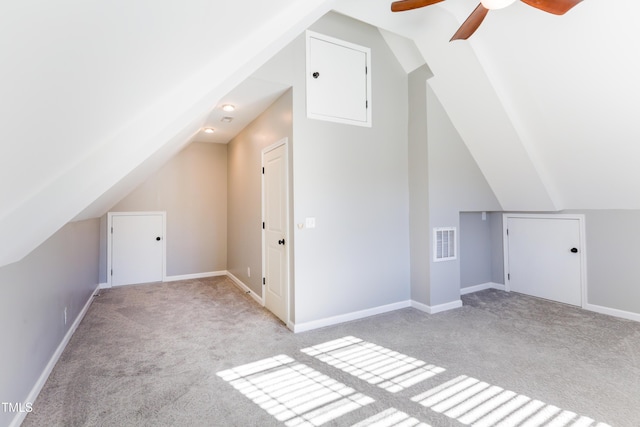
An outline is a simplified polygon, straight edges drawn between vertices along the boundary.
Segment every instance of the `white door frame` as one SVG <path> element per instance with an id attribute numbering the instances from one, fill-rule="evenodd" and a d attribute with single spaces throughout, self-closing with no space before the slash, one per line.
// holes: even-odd
<path id="1" fill-rule="evenodd" d="M 261 165 L 264 169 L 265 163 L 265 154 L 283 145 L 285 146 L 284 154 L 286 195 L 285 193 L 286 206 L 285 221 L 286 225 L 285 230 L 285 255 L 287 262 L 287 270 L 284 275 L 287 282 L 285 288 L 286 319 L 285 323 L 291 330 L 290 297 L 291 273 L 290 250 L 290 202 L 289 198 L 290 192 L 289 167 L 288 138 L 286 137 L 266 147 L 261 150 Z M 265 233 L 266 231 L 263 226 L 262 233 L 262 266 L 263 276 L 266 280 L 266 242 Z M 265 219 L 265 191 L 264 172 L 261 176 L 261 213 L 263 222 Z M 265 282 L 263 281 L 261 297 L 262 301 L 262 306 L 266 305 Z"/>
<path id="2" fill-rule="evenodd" d="M 585 215 L 581 214 L 529 214 L 505 213 L 503 216 L 503 245 L 504 269 L 505 291 L 511 292 L 510 280 L 508 279 L 509 269 L 509 244 L 507 232 L 508 218 L 515 218 L 552 219 L 563 219 L 578 220 L 579 226 L 580 248 L 579 252 L 580 258 L 581 302 L 581 306 L 584 310 L 588 304 L 587 271 L 586 246 Z"/>
<path id="3" fill-rule="evenodd" d="M 142 212 L 108 212 L 107 215 L 107 280 L 107 287 L 112 288 L 112 275 L 110 274 L 112 269 L 112 241 L 113 233 L 112 235 L 113 217 L 116 216 L 134 216 L 157 215 L 161 215 L 162 219 L 163 236 L 162 241 L 162 281 L 165 282 L 167 277 L 166 272 L 166 211 L 144 211 Z"/>

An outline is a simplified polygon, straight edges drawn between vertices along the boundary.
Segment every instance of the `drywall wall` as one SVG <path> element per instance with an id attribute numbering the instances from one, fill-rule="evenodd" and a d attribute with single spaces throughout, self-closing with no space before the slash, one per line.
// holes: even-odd
<path id="1" fill-rule="evenodd" d="M 304 36 L 299 37 L 294 43 L 295 52 L 293 145 L 294 167 L 294 223 L 305 224 L 305 218 L 316 218 L 316 229 L 295 228 L 295 284 L 296 324 L 409 300 L 409 219 L 407 123 L 408 115 L 407 75 L 376 28 L 342 15 L 330 13 L 311 26 L 313 31 L 370 48 L 372 64 L 370 72 L 372 83 L 371 105 L 374 125 L 370 128 L 307 119 L 305 112 L 304 80 L 305 76 Z"/>
<path id="2" fill-rule="evenodd" d="M 264 112 L 228 144 L 228 249 L 227 270 L 249 287 L 257 296 L 262 296 L 262 177 L 261 173 L 262 149 L 283 139 L 288 137 L 290 150 L 292 139 L 292 91 L 290 90 L 279 98 Z M 251 271 L 250 278 L 247 269 Z"/>
<path id="3" fill-rule="evenodd" d="M 492 246 L 491 223 L 487 213 L 477 212 L 460 212 L 460 253 L 460 289 L 468 287 L 491 282 L 493 278 L 492 263 Z"/>
<path id="4" fill-rule="evenodd" d="M 491 244 L 491 255 L 492 283 L 505 285 L 504 266 L 504 251 L 503 228 L 503 212 L 492 212 L 487 214 L 490 222 Z"/>
<path id="5" fill-rule="evenodd" d="M 460 211 L 501 211 L 501 206 L 488 183 L 438 99 L 428 83 L 427 88 L 428 155 L 429 220 L 431 229 L 430 242 L 433 242 L 433 227 L 456 227 L 460 232 Z M 434 262 L 432 253 L 430 259 L 430 306 L 439 305 L 459 300 L 461 279 L 460 272 L 460 257 L 454 260 L 438 262 Z"/>
<path id="6" fill-rule="evenodd" d="M 227 146 L 222 144 L 213 144 L 194 142 L 189 145 L 142 184 L 113 207 L 110 211 L 117 212 L 142 211 L 167 211 L 167 276 L 174 276 L 221 271 L 226 270 L 227 262 Z M 104 256 L 101 260 L 101 272 L 106 271 L 102 266 L 107 264 Z M 106 283 L 106 276 L 99 278 Z M 106 242 L 100 244 L 106 247 Z"/>
<path id="7" fill-rule="evenodd" d="M 561 213 L 579 213 L 585 215 L 585 220 L 587 268 L 588 304 L 630 312 L 640 316 L 640 272 L 637 267 L 640 259 L 640 210 L 570 210 Z"/>
<path id="8" fill-rule="evenodd" d="M 412 300 L 429 306 L 430 298 L 429 292 L 430 270 L 429 206 L 428 179 L 428 156 L 426 87 L 427 81 L 432 75 L 426 63 L 408 74 L 408 100 L 409 104 L 408 131 L 409 212 L 410 242 L 410 288 Z"/>
<path id="9" fill-rule="evenodd" d="M 0 402 L 24 403 L 32 389 L 71 326 L 97 287 L 98 273 L 99 219 L 69 223 L 20 261 L 0 268 L 0 321 L 3 343 L 0 353 Z M 0 410 L 0 425 L 8 425 L 15 414 Z M 65 325 L 64 312 L 67 307 L 67 321 Z"/>

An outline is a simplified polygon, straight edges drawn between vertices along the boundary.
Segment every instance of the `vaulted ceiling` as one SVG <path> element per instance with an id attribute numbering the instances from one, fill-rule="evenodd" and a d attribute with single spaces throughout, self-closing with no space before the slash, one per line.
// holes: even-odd
<path id="1" fill-rule="evenodd" d="M 607 209 L 640 209 L 640 170 L 636 165 L 640 152 L 640 128 L 635 124 L 640 101 L 640 28 L 634 21 L 640 14 L 640 2 L 632 0 L 601 1 L 585 0 L 562 17 L 546 14 L 519 2 L 505 9 L 492 12 L 470 41 L 447 42 L 478 1 L 450 0 L 415 11 L 391 14 L 388 0 L 246 0 L 242 2 L 197 0 L 187 2 L 125 1 L 32 0 L 27 2 L 4 2 L 0 7 L 0 141 L 0 266 L 17 261 L 70 220 L 100 216 L 196 135 L 221 99 L 289 41 L 330 8 L 413 40 L 435 76 L 429 82 L 505 210 Z"/>

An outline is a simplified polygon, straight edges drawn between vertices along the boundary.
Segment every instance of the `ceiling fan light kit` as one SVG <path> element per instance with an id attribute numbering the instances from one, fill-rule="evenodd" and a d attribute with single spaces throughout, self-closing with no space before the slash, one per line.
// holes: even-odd
<path id="1" fill-rule="evenodd" d="M 468 39 L 477 29 L 483 21 L 489 10 L 505 8 L 517 0 L 482 0 L 476 8 L 453 36 L 450 41 L 464 39 Z M 562 15 L 583 0 L 519 0 L 528 5 L 551 14 Z M 390 5 L 393 12 L 407 11 L 435 4 L 445 0 L 397 0 Z"/>

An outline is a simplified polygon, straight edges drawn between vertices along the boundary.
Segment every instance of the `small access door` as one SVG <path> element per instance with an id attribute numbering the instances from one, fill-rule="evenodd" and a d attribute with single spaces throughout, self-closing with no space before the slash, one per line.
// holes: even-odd
<path id="1" fill-rule="evenodd" d="M 165 247 L 164 236 L 165 212 L 154 212 L 150 213 L 108 213 L 109 227 L 110 256 L 108 264 L 108 274 L 111 286 L 156 282 L 162 281 L 164 276 L 164 259 Z"/>
<path id="2" fill-rule="evenodd" d="M 263 246 L 264 279 L 263 294 L 265 307 L 271 311 L 286 324 L 288 323 L 289 275 L 289 254 L 288 247 L 289 243 L 288 194 L 287 149 L 286 138 L 274 146 L 266 148 L 263 152 L 263 215 L 264 223 Z"/>
<path id="3" fill-rule="evenodd" d="M 584 241 L 580 216 L 557 215 L 517 216 L 506 214 L 504 218 L 505 232 L 505 276 L 508 282 L 505 289 L 577 306 L 582 306 L 584 282 L 583 266 L 585 261 L 584 252 Z"/>

